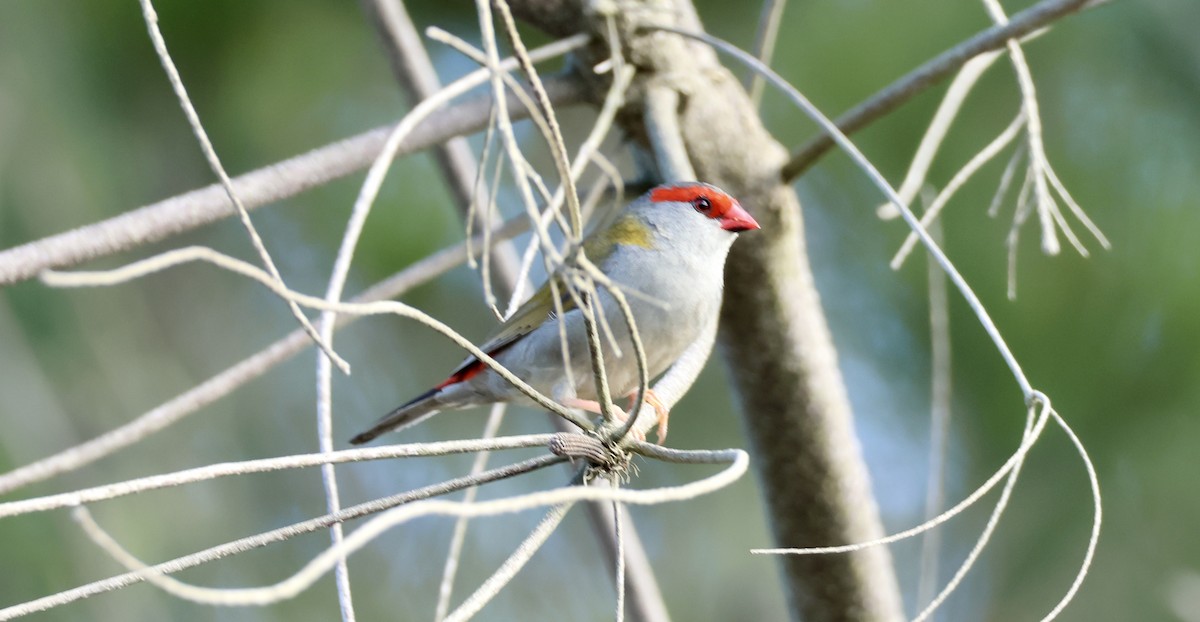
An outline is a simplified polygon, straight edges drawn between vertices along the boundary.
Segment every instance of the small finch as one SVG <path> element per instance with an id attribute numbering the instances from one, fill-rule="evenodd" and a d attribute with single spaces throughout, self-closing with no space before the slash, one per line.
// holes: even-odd
<path id="1" fill-rule="evenodd" d="M 760 228 L 754 218 L 732 197 L 710 184 L 691 182 L 657 187 L 629 204 L 584 239 L 583 250 L 587 258 L 624 291 L 645 350 L 650 378 L 663 374 L 698 338 L 720 311 L 726 255 L 738 233 Z M 550 285 L 546 283 L 479 348 L 534 388 L 567 407 L 599 412 L 583 316 L 563 287 L 558 287 L 563 315 L 556 318 Z M 381 434 L 411 426 L 439 412 L 501 402 L 532 403 L 529 398 L 472 355 L 445 380 L 381 418 L 371 428 L 350 440 L 354 444 L 367 443 Z M 604 351 L 605 369 L 612 395 L 633 395 L 639 383 L 637 363 L 631 347 L 622 349 L 621 357 L 606 347 Z M 630 344 L 628 328 L 619 306 L 607 291 L 599 291 L 599 307 L 619 344 Z M 650 391 L 645 400 L 657 411 L 659 442 L 666 436 L 667 411 Z M 558 321 L 564 322 L 569 354 L 570 374 L 564 368 Z"/>

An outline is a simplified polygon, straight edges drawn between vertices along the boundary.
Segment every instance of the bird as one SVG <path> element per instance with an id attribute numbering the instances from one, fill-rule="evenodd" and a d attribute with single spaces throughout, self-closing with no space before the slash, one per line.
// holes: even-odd
<path id="1" fill-rule="evenodd" d="M 626 294 L 644 350 L 650 379 L 665 372 L 719 315 L 723 289 L 725 260 L 737 234 L 761 227 L 733 196 L 706 182 L 680 182 L 654 188 L 606 218 L 582 239 L 583 255 Z M 561 315 L 556 315 L 550 279 L 487 338 L 479 348 L 538 391 L 566 407 L 600 413 L 583 313 L 562 286 L 558 287 Z M 388 413 L 349 442 L 356 445 L 371 441 L 382 434 L 412 426 L 440 412 L 502 402 L 529 404 L 534 402 L 477 358 L 471 355 L 443 381 Z M 603 343 L 603 358 L 611 395 L 635 397 L 639 385 L 638 366 L 631 346 L 615 349 Z M 617 344 L 630 344 L 630 334 L 620 307 L 609 292 L 597 287 L 599 307 Z M 659 444 L 666 438 L 668 411 L 650 390 L 644 400 L 657 411 Z M 563 356 L 559 322 L 564 322 L 569 358 Z"/>

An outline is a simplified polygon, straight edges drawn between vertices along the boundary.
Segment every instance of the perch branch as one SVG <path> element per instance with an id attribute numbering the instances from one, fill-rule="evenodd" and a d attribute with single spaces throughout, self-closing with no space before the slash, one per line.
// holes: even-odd
<path id="1" fill-rule="evenodd" d="M 165 575 L 289 539 L 299 535 L 325 529 L 334 524 L 362 517 L 401 505 L 533 471 L 566 461 L 564 457 L 549 455 L 494 469 L 475 477 L 463 477 L 349 507 L 335 514 L 322 516 L 226 543 L 151 566 L 147 569 L 126 573 L 90 583 L 38 599 L 0 609 L 0 622 L 61 606 L 95 595 L 123 588 L 146 580 L 146 571 Z"/>
<path id="2" fill-rule="evenodd" d="M 464 453 L 547 446 L 554 434 L 535 434 L 492 439 L 475 439 L 409 444 L 294 455 L 237 462 L 219 463 L 176 472 L 152 476 L 47 496 L 0 503 L 0 518 L 45 511 L 117 498 L 123 496 L 230 476 L 263 473 L 331 464 L 414 457 L 428 457 Z"/>
<path id="3" fill-rule="evenodd" d="M 119 560 L 136 568 L 133 574 L 190 601 L 224 606 L 263 605 L 294 597 L 309 587 L 337 562 L 365 546 L 393 527 L 423 516 L 493 516 L 513 513 L 550 505 L 569 504 L 576 501 L 614 501 L 642 505 L 653 505 L 689 500 L 721 489 L 733 483 L 744 474 L 748 466 L 748 457 L 745 452 L 734 450 L 727 466 L 717 473 L 682 485 L 642 490 L 614 489 L 606 487 L 569 486 L 469 504 L 439 500 L 428 500 L 423 503 L 399 505 L 371 519 L 350 534 L 341 545 L 327 548 L 286 579 L 269 586 L 254 588 L 207 588 L 189 585 L 164 576 L 162 571 L 143 565 L 130 555 L 121 555 Z M 5 613 L 0 609 L 0 621 Z"/>

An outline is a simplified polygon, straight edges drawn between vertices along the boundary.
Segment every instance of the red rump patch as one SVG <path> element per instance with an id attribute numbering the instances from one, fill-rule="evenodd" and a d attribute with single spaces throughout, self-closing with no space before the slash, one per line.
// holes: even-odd
<path id="1" fill-rule="evenodd" d="M 487 370 L 489 366 L 480 360 L 476 359 L 465 365 L 441 383 L 434 387 L 435 390 L 440 390 L 450 385 L 466 381 Z M 490 356 L 494 358 L 516 342 L 514 341 L 503 345 L 487 353 Z"/>
<path id="2" fill-rule="evenodd" d="M 692 203 L 701 197 L 707 198 L 711 205 L 711 210 L 706 214 L 711 218 L 720 219 L 737 203 L 734 199 L 722 191 L 712 186 L 701 184 L 695 185 L 667 186 L 657 188 L 652 191 L 650 197 L 652 202 L 673 202 Z"/>
<path id="3" fill-rule="evenodd" d="M 453 374 L 441 383 L 433 387 L 438 390 L 443 389 L 450 385 L 467 380 L 482 372 L 487 366 L 480 361 L 475 360 Z"/>

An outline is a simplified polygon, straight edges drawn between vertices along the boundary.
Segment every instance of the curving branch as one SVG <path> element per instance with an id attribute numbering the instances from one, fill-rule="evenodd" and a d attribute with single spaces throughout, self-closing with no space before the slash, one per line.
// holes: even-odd
<path id="1" fill-rule="evenodd" d="M 0 496 L 25 486 L 76 470 L 143 440 L 233 392 L 237 388 L 257 378 L 306 349 L 312 342 L 302 330 L 297 329 L 259 351 L 130 421 L 101 435 L 34 462 L 0 474 Z M 465 261 L 469 244 L 464 242 L 435 253 L 381 281 L 354 298 L 351 302 L 373 302 L 397 297 L 412 288 L 441 275 Z M 527 228 L 525 219 L 513 219 L 491 234 L 498 240 L 508 239 Z M 338 316 L 338 327 L 354 322 L 357 316 Z"/>
<path id="2" fill-rule="evenodd" d="M 64 268 L 148 244 L 235 215 L 235 210 L 221 184 L 214 184 L 138 208 L 106 220 L 0 251 L 0 287 L 28 279 L 47 269 Z M 366 168 L 378 155 L 394 124 L 371 130 L 233 178 L 231 184 L 248 210 L 288 198 Z M 485 95 L 437 111 L 417 127 L 401 145 L 396 155 L 402 156 L 431 147 L 453 137 L 480 131 L 488 121 L 492 98 Z M 565 75 L 547 78 L 544 86 L 557 107 L 582 103 L 586 91 L 576 78 Z M 526 118 L 527 114 L 514 97 L 510 97 L 514 118 Z"/>
<path id="3" fill-rule="evenodd" d="M 410 96 L 413 105 L 429 97 L 442 87 L 425 46 L 405 8 L 404 3 L 398 0 L 361 0 L 364 9 L 383 42 L 396 79 Z M 498 220 L 483 207 L 488 193 L 485 187 L 476 191 L 479 167 L 468 141 L 458 136 L 434 147 L 434 156 L 459 210 L 472 214 L 474 221 L 472 226 L 484 230 L 493 228 Z M 492 261 L 500 279 L 514 280 L 519 261 L 512 246 L 505 244 L 493 249 Z"/>
<path id="4" fill-rule="evenodd" d="M 240 199 L 207 134 L 170 55 L 158 24 L 158 17 L 151 0 L 139 0 L 148 32 L 156 54 L 168 76 L 169 81 L 202 152 L 212 171 L 218 178 L 229 200 L 233 204 L 253 247 L 266 269 L 282 288 L 286 286 L 245 206 Z M 327 338 L 318 335 L 315 328 L 293 301 L 287 304 L 295 319 L 318 346 L 331 363 L 336 364 L 342 373 L 350 374 L 350 364 L 334 351 Z"/>
<path id="5" fill-rule="evenodd" d="M 148 571 L 165 575 L 289 539 L 301 534 L 327 529 L 332 525 L 378 513 L 397 506 L 443 495 L 470 487 L 526 473 L 566 461 L 566 457 L 547 455 L 493 469 L 474 477 L 464 477 L 450 480 L 345 508 L 334 514 L 328 514 L 222 544 L 151 566 Z M 99 594 L 119 589 L 148 580 L 145 569 L 140 569 L 93 582 L 38 599 L 0 609 L 0 621 L 8 620 L 57 607 Z"/>
<path id="6" fill-rule="evenodd" d="M 230 476 L 263 473 L 325 465 L 400 458 L 441 456 L 455 454 L 548 446 L 556 437 L 551 434 L 533 434 L 495 439 L 472 439 L 361 448 L 311 454 L 298 454 L 233 462 L 217 463 L 175 472 L 150 476 L 45 496 L 0 503 L 0 518 L 89 504 L 135 494 Z"/>

